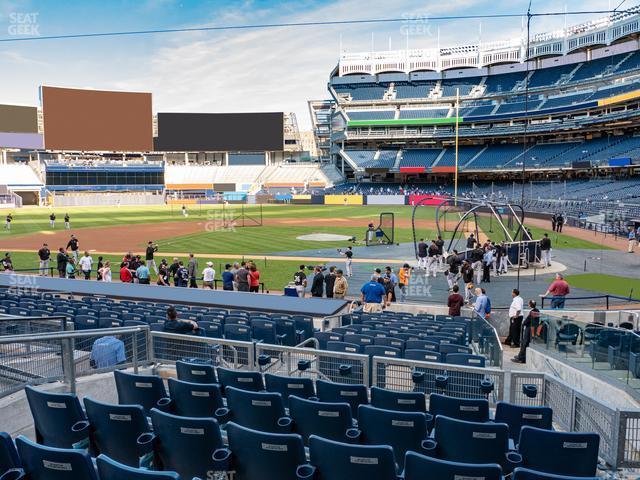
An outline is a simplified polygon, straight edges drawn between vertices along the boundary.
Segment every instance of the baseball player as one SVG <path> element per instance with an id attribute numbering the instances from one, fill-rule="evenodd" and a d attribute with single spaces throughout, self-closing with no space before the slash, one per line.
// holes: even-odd
<path id="1" fill-rule="evenodd" d="M 70 228 L 70 218 L 68 213 L 66 213 L 64 218 L 65 228 L 65 229 L 69 230 Z"/>
<path id="2" fill-rule="evenodd" d="M 50 226 L 51 228 L 55 228 L 55 222 L 56 218 L 55 213 L 52 212 L 49 217 L 50 222 Z"/>

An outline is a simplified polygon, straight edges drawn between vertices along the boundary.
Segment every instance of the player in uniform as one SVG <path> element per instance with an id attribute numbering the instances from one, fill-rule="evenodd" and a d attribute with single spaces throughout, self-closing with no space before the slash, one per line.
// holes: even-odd
<path id="1" fill-rule="evenodd" d="M 345 260 L 345 267 L 346 275 L 347 277 L 351 277 L 353 273 L 352 270 L 352 263 L 353 253 L 352 248 L 350 245 L 345 252 L 340 249 L 338 249 L 338 253 L 343 256 L 346 257 Z"/>
<path id="2" fill-rule="evenodd" d="M 13 219 L 13 217 L 11 213 L 10 213 L 6 216 L 5 225 L 5 229 L 7 230 L 11 230 L 11 223 Z"/>
<path id="3" fill-rule="evenodd" d="M 55 222 L 56 218 L 55 213 L 52 212 L 49 217 L 50 222 L 50 226 L 51 228 L 55 228 Z"/>
<path id="4" fill-rule="evenodd" d="M 66 213 L 64 218 L 65 228 L 65 229 L 69 230 L 70 228 L 70 217 L 68 213 Z"/>

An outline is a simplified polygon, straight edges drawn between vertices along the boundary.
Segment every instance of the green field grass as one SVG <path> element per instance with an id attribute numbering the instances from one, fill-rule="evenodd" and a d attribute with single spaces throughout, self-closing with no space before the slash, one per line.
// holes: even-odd
<path id="1" fill-rule="evenodd" d="M 617 295 L 625 297 L 640 298 L 640 278 L 630 278 L 603 274 L 589 273 L 573 275 L 564 278 L 569 282 L 569 284 L 573 287 L 605 294 Z"/>

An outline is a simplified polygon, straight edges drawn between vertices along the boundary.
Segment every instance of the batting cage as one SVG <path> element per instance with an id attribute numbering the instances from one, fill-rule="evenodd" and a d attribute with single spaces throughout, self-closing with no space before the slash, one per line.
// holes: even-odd
<path id="1" fill-rule="evenodd" d="M 379 220 L 377 228 L 372 222 L 369 227 L 365 235 L 365 241 L 367 246 L 376 245 L 393 245 L 395 242 L 395 228 L 394 213 L 390 212 L 382 212 L 379 216 Z"/>

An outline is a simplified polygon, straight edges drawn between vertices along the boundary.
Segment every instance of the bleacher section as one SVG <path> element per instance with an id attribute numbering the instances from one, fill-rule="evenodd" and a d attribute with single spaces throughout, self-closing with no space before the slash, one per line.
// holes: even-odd
<path id="1" fill-rule="evenodd" d="M 380 111 L 372 110 L 365 111 L 347 111 L 347 114 L 350 120 L 378 120 L 393 119 L 395 116 L 395 110 Z"/>
<path id="2" fill-rule="evenodd" d="M 16 191 L 38 189 L 44 186 L 43 182 L 29 165 L 12 163 L 0 165 L 0 176 L 3 185 L 7 185 L 10 190 L 14 190 Z"/>
<path id="3" fill-rule="evenodd" d="M 438 149 L 407 149 L 402 151 L 401 155 L 402 155 L 399 166 L 402 170 L 403 167 L 430 167 L 440 154 L 442 150 Z"/>

